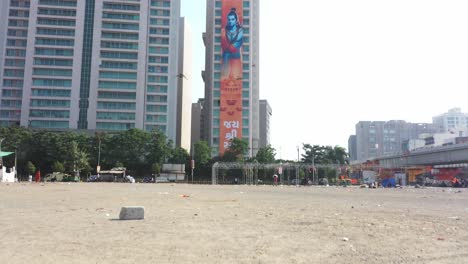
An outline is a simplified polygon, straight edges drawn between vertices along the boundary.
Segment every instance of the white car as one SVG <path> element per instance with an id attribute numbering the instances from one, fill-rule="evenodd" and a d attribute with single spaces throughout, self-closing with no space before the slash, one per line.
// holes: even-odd
<path id="1" fill-rule="evenodd" d="M 163 177 L 156 177 L 156 178 L 155 182 L 158 183 L 164 183 L 171 182 L 167 179 L 169 178 Z"/>
<path id="2" fill-rule="evenodd" d="M 129 175 L 128 175 L 126 176 L 125 177 L 127 182 L 134 183 L 135 183 L 135 181 L 134 177 L 133 177 Z"/>

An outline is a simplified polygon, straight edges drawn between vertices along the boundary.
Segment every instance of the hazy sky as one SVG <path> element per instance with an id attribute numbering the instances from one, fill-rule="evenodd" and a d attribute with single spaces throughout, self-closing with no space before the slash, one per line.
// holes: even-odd
<path id="1" fill-rule="evenodd" d="M 268 100 L 273 110 L 271 125 L 271 144 L 277 151 L 277 158 L 297 159 L 296 146 L 305 143 L 347 147 L 348 137 L 355 133 L 355 124 L 360 121 L 404 120 L 410 122 L 432 122 L 432 117 L 441 114 L 454 107 L 460 107 L 463 112 L 468 112 L 468 0 L 462 0 L 292 0 L 284 1 L 260 0 L 260 98 Z M 204 85 L 199 73 L 204 67 L 204 48 L 201 35 L 205 28 L 206 0 L 182 0 L 182 15 L 187 18 L 192 27 L 194 59 L 193 64 L 193 102 L 204 95 Z"/>

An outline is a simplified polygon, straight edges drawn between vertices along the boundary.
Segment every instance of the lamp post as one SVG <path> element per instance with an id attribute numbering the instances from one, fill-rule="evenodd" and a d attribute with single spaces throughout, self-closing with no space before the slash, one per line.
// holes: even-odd
<path id="1" fill-rule="evenodd" d="M 313 182 L 316 183 L 315 180 L 315 163 L 314 165 L 315 156 L 313 152 L 312 155 L 312 170 Z"/>
<path id="2" fill-rule="evenodd" d="M 99 137 L 98 140 L 99 141 L 98 144 L 98 166 L 100 166 L 100 157 L 101 145 L 101 141 Z"/>
<path id="3" fill-rule="evenodd" d="M 296 167 L 296 171 L 295 169 L 296 175 L 296 182 L 295 182 L 296 184 L 294 185 L 298 186 L 299 184 L 299 145 L 296 146 L 297 150 L 297 163 L 295 167 Z"/>
<path id="4" fill-rule="evenodd" d="M 15 176 L 14 174 L 15 180 L 19 182 L 17 172 L 18 168 L 17 167 L 17 147 L 15 150 L 15 157 L 14 166 L 14 170 Z"/>
<path id="5" fill-rule="evenodd" d="M 98 139 L 98 169 L 99 167 L 98 172 L 99 175 L 100 167 L 100 160 L 101 144 L 101 140 L 99 136 Z"/>
<path id="6" fill-rule="evenodd" d="M 297 162 L 299 163 L 300 158 L 299 157 L 299 145 L 296 146 L 297 150 Z"/>
<path id="7" fill-rule="evenodd" d="M 192 183 L 193 185 L 194 175 L 195 161 L 193 158 L 191 161 L 191 177 Z"/>

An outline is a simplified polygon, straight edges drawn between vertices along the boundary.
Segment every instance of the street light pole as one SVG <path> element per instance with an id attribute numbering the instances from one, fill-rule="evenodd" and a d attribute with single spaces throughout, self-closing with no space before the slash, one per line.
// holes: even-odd
<path id="1" fill-rule="evenodd" d="M 297 144 L 296 148 L 297 146 L 297 163 L 295 167 L 297 168 L 295 168 L 296 176 L 296 184 L 294 185 L 298 186 L 299 184 L 299 164 L 298 166 L 299 162 L 299 147 Z"/>
<path id="2" fill-rule="evenodd" d="M 313 179 L 314 183 L 316 183 L 315 180 L 315 166 L 314 162 L 315 156 L 312 152 L 312 167 Z"/>
<path id="3" fill-rule="evenodd" d="M 15 179 L 19 182 L 17 171 L 18 170 L 17 165 L 17 149 L 15 149 L 15 155 L 14 168 L 15 172 L 14 170 L 15 176 L 14 174 Z"/>
<path id="4" fill-rule="evenodd" d="M 193 158 L 191 161 L 191 175 L 192 185 L 193 183 L 194 178 L 194 173 L 195 161 Z M 188 183 L 188 180 L 187 181 Z"/>
<path id="5" fill-rule="evenodd" d="M 100 159 L 101 145 L 101 140 L 99 136 L 98 141 L 99 139 L 98 146 L 98 166 L 100 166 Z"/>
<path id="6" fill-rule="evenodd" d="M 98 154 L 97 169 L 97 174 L 99 177 L 100 167 L 100 159 L 101 145 L 101 141 L 100 136 L 101 135 L 97 134 L 98 140 Z"/>
<path id="7" fill-rule="evenodd" d="M 299 164 L 299 147 L 297 144 L 296 148 L 297 146 L 297 161 Z"/>

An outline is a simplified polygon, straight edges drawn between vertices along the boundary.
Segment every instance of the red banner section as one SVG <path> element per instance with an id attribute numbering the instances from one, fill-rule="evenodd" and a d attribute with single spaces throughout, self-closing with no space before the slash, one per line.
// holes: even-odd
<path id="1" fill-rule="evenodd" d="M 229 146 L 233 138 L 242 138 L 242 50 L 243 38 L 242 17 L 243 9 L 242 11 L 243 0 L 222 0 L 222 24 L 221 37 L 222 55 L 220 102 L 220 130 L 219 151 L 221 156 Z"/>

